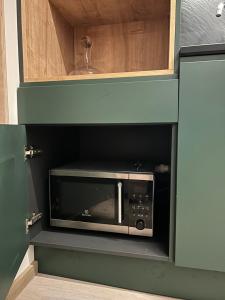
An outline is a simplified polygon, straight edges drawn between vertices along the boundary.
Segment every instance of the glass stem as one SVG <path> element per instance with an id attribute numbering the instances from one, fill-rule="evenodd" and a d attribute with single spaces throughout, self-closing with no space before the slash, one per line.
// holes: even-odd
<path id="1" fill-rule="evenodd" d="M 91 48 L 85 48 L 85 65 L 88 72 L 90 66 L 91 60 Z"/>

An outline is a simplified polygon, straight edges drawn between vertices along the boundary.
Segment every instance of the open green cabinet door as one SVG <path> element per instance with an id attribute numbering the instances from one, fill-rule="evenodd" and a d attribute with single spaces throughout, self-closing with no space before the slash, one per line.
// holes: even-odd
<path id="1" fill-rule="evenodd" d="M 28 238 L 26 234 L 26 221 L 28 205 L 27 206 L 26 183 L 26 164 L 24 160 L 24 145 L 26 145 L 26 135 L 24 126 L 0 125 L 0 240 L 0 300 L 4 300 L 7 294 L 16 274 L 24 256 L 28 246 Z"/>

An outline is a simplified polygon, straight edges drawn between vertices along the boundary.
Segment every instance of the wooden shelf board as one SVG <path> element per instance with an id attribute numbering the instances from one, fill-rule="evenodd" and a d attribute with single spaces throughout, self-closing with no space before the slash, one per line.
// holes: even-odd
<path id="1" fill-rule="evenodd" d="M 159 17 L 165 16 L 169 16 L 170 12 L 170 0 L 106 0 L 94 0 L 90 1 L 84 0 L 50 0 L 50 2 L 64 17 L 72 26 L 77 25 L 99 25 L 121 23 L 131 22 L 143 20 L 147 20 Z"/>
<path id="2" fill-rule="evenodd" d="M 128 72 L 116 73 L 98 74 L 82 75 L 62 76 L 57 76 L 45 78 L 26 78 L 25 77 L 24 82 L 37 82 L 56 81 L 64 81 L 69 80 L 67 81 L 82 80 L 99 79 L 120 78 L 140 77 L 155 76 L 172 75 L 174 74 L 174 70 L 166 69 L 164 70 L 143 71 L 135 72 Z"/>

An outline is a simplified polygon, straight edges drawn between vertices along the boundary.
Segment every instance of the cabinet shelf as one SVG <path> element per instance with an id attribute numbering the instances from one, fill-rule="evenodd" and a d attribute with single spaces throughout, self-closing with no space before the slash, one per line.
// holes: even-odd
<path id="1" fill-rule="evenodd" d="M 76 251 L 96 253 L 100 253 L 105 254 L 139 258 L 160 260 L 163 261 L 168 261 L 169 259 L 168 248 L 167 250 L 166 242 L 159 241 L 152 239 L 128 237 L 119 235 L 102 234 L 86 233 L 72 233 L 56 231 L 42 231 L 31 240 L 31 244 L 35 246 L 63 249 Z"/>
<path id="2" fill-rule="evenodd" d="M 101 1 L 103 0 L 86 1 L 70 0 L 66 1 L 58 0 L 21 0 L 22 24 L 23 71 L 25 82 L 35 82 L 92 79 L 149 76 L 170 75 L 174 73 L 175 24 L 176 12 L 176 0 L 127 0 L 123 1 L 115 0 Z M 91 50 L 91 65 L 97 70 L 96 74 L 84 74 L 80 70 L 85 67 L 84 60 L 85 56 L 81 41 L 83 37 L 89 37 L 92 43 Z"/>
<path id="3" fill-rule="evenodd" d="M 42 155 L 34 159 L 27 161 L 30 212 L 42 212 L 42 219 L 30 228 L 30 242 L 36 246 L 42 246 L 73 250 L 108 254 L 113 255 L 164 260 L 171 260 L 173 256 L 173 250 L 174 222 L 173 218 L 174 206 L 174 168 L 175 164 L 174 153 L 176 129 L 174 125 L 167 125 L 137 126 L 125 125 L 79 126 L 39 126 L 31 125 L 26 127 L 27 145 L 37 145 L 42 151 Z M 166 174 L 155 174 L 156 179 L 154 197 L 154 237 L 141 237 L 90 231 L 84 231 L 50 226 L 49 203 L 49 170 L 70 163 L 86 162 L 90 165 L 95 162 L 106 162 L 110 164 L 116 161 L 122 163 L 141 161 L 145 164 L 152 165 L 152 168 L 162 163 L 169 166 L 170 172 Z"/>

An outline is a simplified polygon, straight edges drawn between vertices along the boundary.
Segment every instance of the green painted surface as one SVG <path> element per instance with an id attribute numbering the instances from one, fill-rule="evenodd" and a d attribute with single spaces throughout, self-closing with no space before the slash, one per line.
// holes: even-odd
<path id="1" fill-rule="evenodd" d="M 177 207 L 176 230 L 176 253 L 175 260 L 177 266 L 191 267 L 209 270 L 225 271 L 225 161 L 224 157 L 225 153 L 225 60 L 223 55 L 220 60 L 201 60 L 200 56 L 193 61 L 181 61 L 179 117 L 178 136 L 178 162 L 177 185 Z"/>
<path id="2" fill-rule="evenodd" d="M 83 84 L 56 86 L 21 87 L 18 91 L 18 111 L 20 124 L 102 124 L 129 124 L 138 123 L 142 124 L 147 123 L 172 123 L 177 122 L 178 116 L 178 80 L 177 79 L 166 80 L 135 82 L 123 82 L 107 83 Z"/>
<path id="3" fill-rule="evenodd" d="M 27 208 L 25 182 L 25 164 L 24 160 L 25 130 L 24 126 L 14 126 L 0 125 L 0 235 L 1 239 L 0 250 L 0 300 L 4 300 L 6 295 L 19 267 L 27 248 L 28 242 L 25 230 L 25 221 L 27 212 Z"/>
<path id="4" fill-rule="evenodd" d="M 39 247 L 35 247 L 35 257 L 39 263 L 39 272 L 49 274 L 61 276 L 119 287 L 157 294 L 165 295 L 190 300 L 225 300 L 225 273 L 204 271 L 184 268 L 179 268 L 170 263 L 147 260 L 128 258 L 115 256 L 92 254 Z"/>

